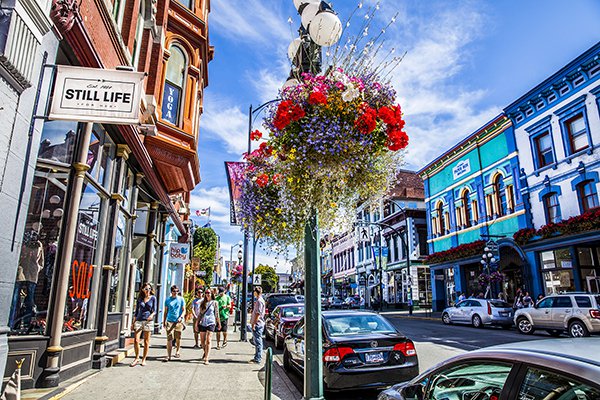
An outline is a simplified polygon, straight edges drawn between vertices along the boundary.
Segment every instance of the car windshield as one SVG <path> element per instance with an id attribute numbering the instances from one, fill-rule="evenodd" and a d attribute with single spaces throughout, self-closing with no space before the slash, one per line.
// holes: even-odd
<path id="1" fill-rule="evenodd" d="M 304 307 L 300 306 L 296 306 L 292 307 L 286 307 L 282 308 L 282 312 L 281 313 L 282 317 L 290 318 L 293 317 L 300 317 L 304 315 Z"/>
<path id="2" fill-rule="evenodd" d="M 268 302 L 271 307 L 270 308 L 272 309 L 277 306 L 283 304 L 296 303 L 297 301 L 295 297 L 291 296 L 273 296 L 275 297 L 270 297 L 267 302 Z"/>
<path id="3" fill-rule="evenodd" d="M 325 319 L 324 324 L 327 331 L 332 337 L 340 336 L 379 333 L 397 333 L 396 329 L 385 319 L 377 315 L 337 315 L 333 316 L 327 316 Z"/>
<path id="4" fill-rule="evenodd" d="M 491 300 L 490 302 L 493 307 L 502 308 L 511 308 L 511 305 L 510 305 L 506 302 L 499 300 Z"/>

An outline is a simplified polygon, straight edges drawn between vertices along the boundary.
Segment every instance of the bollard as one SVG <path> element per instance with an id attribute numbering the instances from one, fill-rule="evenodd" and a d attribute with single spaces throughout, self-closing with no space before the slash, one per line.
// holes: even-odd
<path id="1" fill-rule="evenodd" d="M 270 346 L 267 350 L 265 368 L 265 389 L 264 400 L 271 400 L 272 378 L 272 349 Z"/>

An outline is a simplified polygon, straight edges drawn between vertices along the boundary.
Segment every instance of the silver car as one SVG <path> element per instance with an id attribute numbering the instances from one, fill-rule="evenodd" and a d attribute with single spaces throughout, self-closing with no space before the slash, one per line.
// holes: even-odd
<path id="1" fill-rule="evenodd" d="M 584 293 L 566 293 L 548 296 L 539 301 L 534 307 L 520 309 L 515 312 L 514 321 L 518 331 L 524 334 L 531 334 L 537 329 L 543 329 L 553 336 L 557 336 L 566 331 L 573 337 L 583 337 L 588 336 L 592 333 L 600 333 L 600 295 Z"/>
<path id="2" fill-rule="evenodd" d="M 470 298 L 458 302 L 455 306 L 446 308 L 442 313 L 442 320 L 444 324 L 463 323 L 470 324 L 478 329 L 486 325 L 499 325 L 506 329 L 511 329 L 513 322 L 513 309 L 509 304 L 501 300 L 483 299 L 476 299 Z"/>
<path id="3" fill-rule="evenodd" d="M 600 338 L 588 338 L 586 339 L 554 339 L 513 343 L 485 348 L 459 355 L 441 363 L 408 382 L 398 384 L 380 393 L 378 400 L 500 400 L 595 400 L 600 399 L 600 364 L 597 359 L 600 352 Z"/>

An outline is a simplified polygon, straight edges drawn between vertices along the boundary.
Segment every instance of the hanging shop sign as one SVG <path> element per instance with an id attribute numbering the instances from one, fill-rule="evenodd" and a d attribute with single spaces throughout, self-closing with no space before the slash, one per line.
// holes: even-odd
<path id="1" fill-rule="evenodd" d="M 169 263 L 179 263 L 184 264 L 189 262 L 189 245 L 186 243 L 170 243 L 169 250 Z"/>
<path id="2" fill-rule="evenodd" d="M 117 124 L 139 124 L 140 101 L 145 73 L 137 72 L 65 66 L 57 66 L 54 92 L 49 117 L 50 119 Z"/>

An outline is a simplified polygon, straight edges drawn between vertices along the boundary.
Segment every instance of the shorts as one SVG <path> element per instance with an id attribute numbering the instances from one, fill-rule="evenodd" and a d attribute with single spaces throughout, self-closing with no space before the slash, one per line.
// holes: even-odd
<path id="1" fill-rule="evenodd" d="M 179 322 L 171 322 L 167 321 L 166 325 L 166 329 L 167 335 L 168 340 L 172 340 L 175 336 L 175 338 L 179 338 L 181 337 L 181 333 L 183 330 L 183 324 Z"/>
<path id="2" fill-rule="evenodd" d="M 216 326 L 213 324 L 207 326 L 199 325 L 198 326 L 199 332 L 213 332 L 216 330 Z"/>
<path id="3" fill-rule="evenodd" d="M 141 331 L 146 332 L 153 332 L 154 321 L 149 321 L 145 320 L 147 321 L 135 321 L 134 326 L 134 331 L 137 332 Z"/>
<path id="4" fill-rule="evenodd" d="M 228 328 L 228 318 L 220 321 L 221 327 L 221 329 L 217 331 L 222 332 L 227 332 Z"/>

